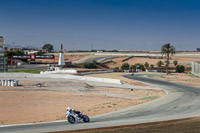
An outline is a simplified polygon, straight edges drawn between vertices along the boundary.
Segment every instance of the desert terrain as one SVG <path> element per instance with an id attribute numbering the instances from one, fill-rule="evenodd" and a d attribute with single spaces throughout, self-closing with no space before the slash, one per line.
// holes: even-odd
<path id="1" fill-rule="evenodd" d="M 81 81 L 68 80 L 60 79 L 36 78 L 31 78 L 21 77 L 19 82 L 20 86 L 12 87 L 0 87 L 0 124 L 3 125 L 13 124 L 30 123 L 36 123 L 53 121 L 60 120 L 66 120 L 65 116 L 66 110 L 68 106 L 78 110 L 82 111 L 90 117 L 118 110 L 147 102 L 165 95 L 165 92 L 161 90 L 153 90 L 135 89 L 133 90 L 122 88 L 104 87 L 91 85 L 88 83 Z M 40 87 L 37 85 L 43 85 Z"/>
<path id="2" fill-rule="evenodd" d="M 154 67 L 157 67 L 157 63 L 158 61 L 162 61 L 163 63 L 166 61 L 165 56 L 152 57 L 146 56 L 127 56 L 123 55 L 119 56 L 115 55 L 96 55 L 87 53 L 83 54 L 85 53 L 74 54 L 72 53 L 70 54 L 65 54 L 65 56 L 64 57 L 66 62 L 70 62 L 79 63 L 87 62 L 88 60 L 102 58 L 106 58 L 103 60 L 97 60 L 101 62 L 101 63 L 105 63 L 108 67 L 112 69 L 116 67 L 122 68 L 121 67 L 121 65 L 124 63 L 128 63 L 131 65 L 138 64 L 136 63 L 144 64 L 148 61 L 149 65 L 154 65 Z M 200 56 L 198 55 L 192 55 L 176 56 L 176 55 L 170 57 L 170 67 L 174 67 L 173 61 L 178 61 L 179 66 L 180 65 L 183 65 L 188 68 L 192 67 L 191 66 L 191 62 L 200 60 Z M 43 63 L 53 63 L 54 61 L 53 59 L 45 60 L 38 59 L 35 61 Z M 55 62 L 58 62 L 59 56 L 58 54 L 55 54 Z"/>
<path id="3" fill-rule="evenodd" d="M 157 78 L 159 79 L 168 81 L 177 83 L 184 84 L 191 86 L 200 87 L 200 78 L 192 74 L 182 73 L 172 73 L 168 75 L 160 75 L 157 73 L 159 75 L 155 76 L 151 76 L 151 75 L 149 76 L 153 78 Z"/>
<path id="4" fill-rule="evenodd" d="M 69 106 L 84 112 L 86 114 L 91 117 L 133 106 L 147 102 L 165 95 L 165 92 L 161 90 L 156 90 L 134 89 L 132 92 L 130 89 L 111 87 L 106 87 L 91 85 L 88 83 L 80 81 L 58 79 L 54 80 L 50 79 L 33 79 L 21 78 L 20 81 L 20 86 L 14 87 L 0 87 L 0 125 L 16 124 L 27 123 L 37 123 L 53 121 L 60 120 L 66 120 L 65 116 L 66 108 Z M 158 79 L 199 87 L 200 85 L 199 78 L 189 74 L 185 73 L 172 73 L 169 75 L 159 75 L 159 73 L 149 73 L 143 72 L 140 74 L 158 74 L 158 76 L 148 76 L 154 78 L 160 78 Z M 128 63 L 131 65 L 138 63 L 143 63 L 147 62 L 156 66 L 157 62 L 161 60 L 163 62 L 167 59 L 161 59 L 145 57 L 135 57 L 131 58 L 127 57 L 118 57 L 109 60 L 112 61 L 105 64 L 110 68 L 119 67 L 124 63 Z M 145 84 L 137 81 L 122 78 L 121 75 L 131 74 L 129 73 L 110 73 L 108 74 L 98 74 L 86 75 L 92 77 L 102 77 L 107 78 L 120 79 L 123 83 L 132 85 L 137 86 L 149 86 Z M 187 67 L 191 67 L 191 62 L 200 60 L 198 56 L 185 56 L 179 57 L 175 56 L 170 58 L 170 66 L 173 66 L 173 61 L 177 60 L 179 64 L 184 65 Z M 65 55 L 65 61 L 73 61 L 78 63 L 83 62 L 91 58 L 96 58 L 97 56 L 89 55 L 80 56 L 70 55 Z M 83 72 L 87 70 L 82 68 L 79 68 L 79 71 Z M 42 87 L 38 87 L 37 84 L 42 84 Z M 58 60 L 57 56 L 55 60 Z"/>

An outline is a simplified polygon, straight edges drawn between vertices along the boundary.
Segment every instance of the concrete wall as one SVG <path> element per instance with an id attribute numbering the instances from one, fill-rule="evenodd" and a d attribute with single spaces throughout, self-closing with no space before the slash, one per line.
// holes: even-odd
<path id="1" fill-rule="evenodd" d="M 114 71 L 112 70 L 108 71 L 97 71 L 87 72 L 83 72 L 79 74 L 82 75 L 94 74 L 107 73 L 112 73 Z"/>
<path id="2" fill-rule="evenodd" d="M 62 70 L 48 71 L 41 71 L 40 74 L 50 74 L 53 73 L 51 74 L 60 73 L 69 73 L 76 74 L 77 72 L 77 70 L 69 70 L 71 69 L 68 70 L 64 69 L 66 70 Z"/>
<path id="3" fill-rule="evenodd" d="M 42 73 L 40 77 L 44 77 L 55 78 L 59 78 L 66 79 L 75 80 L 90 81 L 97 82 L 106 83 L 110 83 L 121 84 L 120 80 L 119 79 L 115 79 L 103 78 L 91 77 L 79 76 L 73 75 L 59 74 L 48 74 Z"/>
<path id="4" fill-rule="evenodd" d="M 197 75 L 195 76 L 200 76 L 200 61 L 195 61 L 197 62 L 192 62 L 192 74 Z"/>

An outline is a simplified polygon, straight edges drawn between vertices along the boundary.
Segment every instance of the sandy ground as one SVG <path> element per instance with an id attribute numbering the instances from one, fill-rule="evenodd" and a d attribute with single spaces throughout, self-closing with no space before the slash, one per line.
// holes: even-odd
<path id="1" fill-rule="evenodd" d="M 179 83 L 188 85 L 193 86 L 200 87 L 200 78 L 198 77 L 192 77 L 187 75 L 189 74 L 183 73 L 178 73 L 174 74 L 174 73 L 169 75 L 163 76 L 157 76 L 153 78 L 158 78 L 160 79 L 169 81 Z"/>
<path id="2" fill-rule="evenodd" d="M 135 57 L 131 58 L 126 61 L 123 62 L 123 60 L 128 58 L 130 57 L 117 57 L 119 58 L 109 59 L 113 61 L 111 62 L 106 64 L 110 69 L 117 67 L 121 68 L 122 64 L 125 63 L 129 63 L 131 65 L 138 64 L 136 63 L 145 64 L 145 62 L 148 62 L 150 66 L 152 63 L 156 68 L 157 64 L 157 62 L 160 61 L 164 62 L 167 60 L 165 59 L 154 59 L 147 57 Z M 199 61 L 200 59 L 200 57 L 198 56 L 192 55 L 194 56 L 180 56 L 182 57 L 176 56 L 171 56 L 170 59 L 170 67 L 174 67 L 173 62 L 175 59 L 181 65 L 183 65 L 187 67 L 191 67 L 191 62 L 195 61 Z M 76 63 L 80 63 L 92 58 L 103 57 L 107 56 L 106 55 L 102 56 L 104 55 L 76 55 L 72 53 L 71 55 L 65 55 L 64 57 L 66 62 L 70 62 L 72 61 Z M 50 60 L 44 59 L 38 59 L 35 61 L 39 62 L 48 63 L 52 63 L 55 61 L 52 59 L 48 59 Z M 55 54 L 55 60 L 57 63 L 59 59 L 59 55 L 57 54 Z M 164 55 L 163 57 L 165 57 Z M 107 61 L 109 61 L 108 59 Z"/>
<path id="3" fill-rule="evenodd" d="M 14 87 L 0 87 L 0 125 L 14 124 L 27 123 L 32 123 L 45 122 L 65 119 L 66 108 L 69 106 L 76 109 L 82 111 L 89 116 L 94 116 L 129 107 L 149 101 L 152 99 L 142 99 L 140 98 L 153 97 L 159 97 L 165 95 L 164 91 L 158 90 L 146 90 L 134 89 L 132 92 L 130 89 L 116 88 L 102 87 L 92 86 L 87 83 L 81 81 L 67 80 L 62 79 L 30 78 L 24 78 L 26 77 L 20 79 L 20 86 Z M 37 84 L 42 84 L 42 87 L 38 87 Z"/>
<path id="4" fill-rule="evenodd" d="M 164 62 L 167 60 L 165 59 L 153 59 L 146 57 L 147 58 L 143 57 L 135 57 L 131 58 L 128 60 L 123 62 L 123 60 L 129 58 L 127 57 L 121 57 L 112 59 L 111 58 L 112 62 L 110 63 L 105 64 L 111 68 L 118 67 L 120 68 L 123 63 L 130 63 L 128 64 L 133 65 L 137 63 L 144 64 L 146 63 L 144 62 L 148 62 L 150 66 L 152 64 L 154 64 L 152 65 L 157 66 L 157 62 L 160 61 Z M 191 67 L 191 62 L 195 61 L 199 61 L 200 59 L 200 57 L 198 56 L 180 56 L 182 57 L 175 56 L 171 56 L 170 59 L 170 66 L 173 67 L 174 67 L 173 62 L 175 60 L 177 60 L 179 64 L 187 66 L 187 67 Z M 102 56 L 92 55 L 85 55 L 85 56 L 77 58 L 76 61 L 78 63 L 82 62 L 90 58 L 93 58 L 100 57 Z M 163 57 L 165 57 L 164 55 Z"/>
<path id="5" fill-rule="evenodd" d="M 158 61 L 162 61 L 163 63 L 167 60 L 165 59 L 153 59 L 141 57 L 134 57 L 126 61 L 122 62 L 122 61 L 124 58 L 125 57 L 122 57 L 118 58 L 114 60 L 114 59 L 112 60 L 113 62 L 107 64 L 110 68 L 119 67 L 120 69 L 123 63 L 129 63 L 131 65 L 138 64 L 136 63 L 145 64 L 145 62 L 148 62 L 150 67 L 151 63 L 152 64 L 156 67 L 157 67 L 157 63 Z M 191 67 L 191 62 L 195 61 L 199 61 L 200 59 L 200 58 L 196 57 L 171 57 L 170 60 L 170 67 L 174 67 L 173 62 L 175 60 L 177 60 L 180 65 L 184 65 L 188 67 Z"/>

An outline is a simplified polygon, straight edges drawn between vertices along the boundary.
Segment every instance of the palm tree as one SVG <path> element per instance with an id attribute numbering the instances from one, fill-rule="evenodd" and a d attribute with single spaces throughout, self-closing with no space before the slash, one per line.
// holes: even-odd
<path id="1" fill-rule="evenodd" d="M 154 69 L 154 65 L 152 63 L 150 66 L 151 69 Z"/>
<path id="2" fill-rule="evenodd" d="M 167 44 L 163 45 L 161 51 L 162 55 L 166 55 L 167 60 L 166 60 L 167 74 L 169 74 L 168 67 L 169 69 L 169 57 L 171 53 L 172 57 L 175 53 L 176 52 L 174 46 L 173 46 L 169 43 L 165 43 Z"/>
<path id="3" fill-rule="evenodd" d="M 149 63 L 147 62 L 146 61 L 144 65 L 146 69 L 149 67 Z"/>
<path id="4" fill-rule="evenodd" d="M 173 63 L 175 67 L 177 66 L 178 62 L 177 60 L 174 60 Z"/>
<path id="5" fill-rule="evenodd" d="M 158 68 L 160 68 L 163 64 L 163 62 L 162 61 L 158 61 L 157 64 Z"/>

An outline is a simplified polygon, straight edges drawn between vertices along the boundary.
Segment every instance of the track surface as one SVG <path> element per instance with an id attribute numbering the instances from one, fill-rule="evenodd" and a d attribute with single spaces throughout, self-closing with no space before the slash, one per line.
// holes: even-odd
<path id="1" fill-rule="evenodd" d="M 38 124 L 23 125 L 15 126 L 4 127 L 0 127 L 0 133 L 4 133 L 4 132 L 8 133 L 37 132 L 44 132 L 61 131 L 70 130 L 83 129 L 114 126 L 125 125 L 143 123 L 159 121 L 178 119 L 191 117 L 196 116 L 200 114 L 200 88 L 193 87 L 169 82 L 159 80 L 143 77 L 143 75 L 138 76 L 134 75 L 135 76 L 125 76 L 125 77 L 141 81 L 160 88 L 165 89 L 168 94 L 162 98 L 140 105 L 118 111 L 95 117 L 91 118 L 91 123 L 85 123 L 69 124 L 67 121 L 57 122 Z"/>

